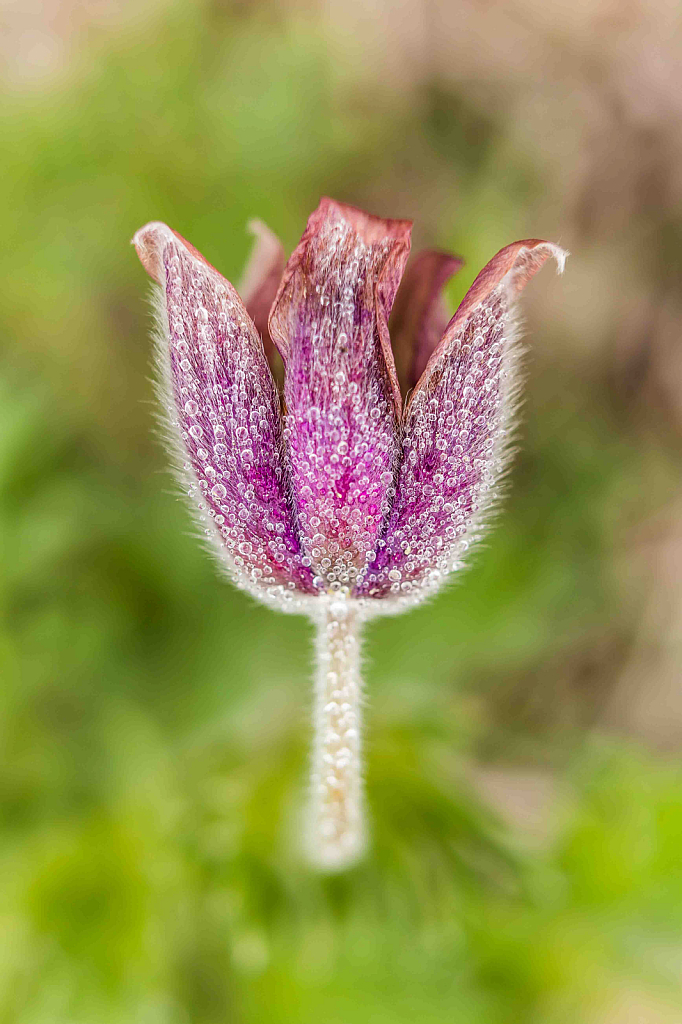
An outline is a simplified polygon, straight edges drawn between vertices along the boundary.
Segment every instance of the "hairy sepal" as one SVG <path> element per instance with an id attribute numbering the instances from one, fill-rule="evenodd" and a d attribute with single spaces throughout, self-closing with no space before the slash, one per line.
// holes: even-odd
<path id="1" fill-rule="evenodd" d="M 152 224 L 141 230 L 134 240 L 145 266 L 160 283 L 155 304 L 157 316 L 156 345 L 157 381 L 165 434 L 179 476 L 203 532 L 232 581 L 266 603 L 291 611 L 304 611 L 313 594 L 310 570 L 303 564 L 294 513 L 289 501 L 278 396 L 258 334 L 234 288 L 188 244 L 164 225 Z"/>
<path id="2" fill-rule="evenodd" d="M 393 495 L 399 452 L 400 395 L 388 335 L 388 316 L 409 250 L 410 222 L 385 220 L 325 199 L 309 220 L 304 236 L 288 262 L 270 318 L 270 332 L 285 361 L 286 436 L 293 492 L 298 512 L 303 546 L 315 572 L 315 584 L 322 592 L 354 587 L 374 553 L 376 542 L 386 520 Z"/>
<path id="3" fill-rule="evenodd" d="M 402 458 L 395 501 L 375 560 L 368 568 L 362 596 L 381 601 L 381 611 L 419 602 L 435 593 L 451 574 L 461 568 L 469 551 L 480 541 L 501 497 L 502 482 L 513 451 L 515 420 L 521 381 L 519 372 L 521 349 L 515 300 L 525 284 L 550 256 L 555 257 L 561 271 L 566 254 L 556 246 L 535 239 L 508 245 L 481 272 L 446 329 L 405 409 Z"/>

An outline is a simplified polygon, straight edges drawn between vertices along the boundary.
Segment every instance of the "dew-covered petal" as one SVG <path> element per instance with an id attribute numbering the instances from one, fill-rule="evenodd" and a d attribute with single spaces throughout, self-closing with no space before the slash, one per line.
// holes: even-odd
<path id="1" fill-rule="evenodd" d="M 182 479 L 201 515 L 202 525 L 235 582 L 265 599 L 287 606 L 293 603 L 293 591 L 312 592 L 311 573 L 302 563 L 295 520 L 287 501 L 287 484 L 282 452 L 279 400 L 258 333 L 235 289 L 188 243 L 162 223 L 151 223 L 139 231 L 133 240 L 144 266 L 161 285 L 159 312 L 159 388 L 168 435 Z"/>
<path id="2" fill-rule="evenodd" d="M 238 289 L 247 311 L 263 341 L 265 352 L 273 374 L 277 377 L 281 375 L 282 366 L 280 357 L 276 351 L 269 333 L 268 320 L 271 308 L 277 292 L 286 262 L 285 250 L 277 237 L 261 220 L 255 219 L 250 221 L 248 226 L 255 239 L 254 245 Z"/>
<path id="3" fill-rule="evenodd" d="M 406 394 L 415 386 L 442 336 L 449 318 L 442 295 L 443 286 L 464 264 L 459 257 L 435 250 L 424 250 L 411 260 L 398 289 L 389 322 L 390 334 L 398 377 L 402 393 Z"/>
<path id="4" fill-rule="evenodd" d="M 318 588 L 336 588 L 353 584 L 372 555 L 390 505 L 399 449 L 400 396 L 387 329 L 388 317 L 409 250 L 410 222 L 381 219 L 324 198 L 288 263 L 270 318 L 270 332 L 285 361 L 286 430 L 292 485 L 304 549 L 314 569 Z"/>
<path id="5" fill-rule="evenodd" d="M 440 584 L 448 573 L 460 567 L 467 550 L 478 539 L 499 496 L 500 479 L 508 462 L 518 386 L 517 368 L 519 352 L 513 302 L 520 290 L 550 256 L 554 256 L 561 271 L 566 254 L 555 245 L 534 239 L 515 243 L 499 252 L 477 278 L 447 328 L 407 406 L 403 442 L 403 454 L 394 505 L 374 563 L 369 567 L 361 594 L 375 598 L 392 597 L 419 601 Z"/>

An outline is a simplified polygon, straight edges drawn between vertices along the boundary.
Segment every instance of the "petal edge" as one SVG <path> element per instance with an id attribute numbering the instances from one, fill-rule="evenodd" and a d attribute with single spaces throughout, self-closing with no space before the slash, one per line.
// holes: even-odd
<path id="1" fill-rule="evenodd" d="M 410 399 L 424 386 L 431 372 L 465 322 L 496 288 L 501 287 L 508 303 L 512 302 L 549 258 L 555 257 L 558 273 L 563 273 L 568 252 L 555 244 L 541 239 L 525 239 L 510 244 L 498 252 L 479 273 L 445 329 L 443 336 L 431 355 Z"/>

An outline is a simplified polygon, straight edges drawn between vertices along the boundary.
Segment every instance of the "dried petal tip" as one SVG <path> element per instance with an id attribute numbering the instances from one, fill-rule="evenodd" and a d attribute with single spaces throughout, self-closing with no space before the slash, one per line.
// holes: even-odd
<path id="1" fill-rule="evenodd" d="M 487 299 L 495 289 L 499 288 L 501 293 L 505 293 L 508 300 L 513 300 L 551 256 L 556 260 L 558 272 L 562 274 L 568 253 L 557 245 L 540 239 L 525 239 L 511 244 L 499 251 L 479 274 L 472 285 L 448 327 L 449 334 L 454 326 L 463 322 L 471 313 L 475 307 Z"/>
<path id="2" fill-rule="evenodd" d="M 150 222 L 136 232 L 132 240 L 139 258 L 148 274 L 159 283 L 163 283 L 164 274 L 163 265 L 163 245 L 174 237 L 173 233 L 169 227 L 161 222 Z"/>
<path id="3" fill-rule="evenodd" d="M 138 231 L 132 240 L 138 255 L 147 273 L 160 284 L 165 285 L 165 276 L 163 262 L 165 248 L 169 242 L 180 242 L 190 255 L 206 267 L 222 281 L 223 277 L 203 255 L 179 233 L 170 228 L 164 222 L 150 222 Z"/>
<path id="4" fill-rule="evenodd" d="M 510 269 L 508 272 L 509 284 L 513 286 L 516 292 L 519 293 L 549 258 L 554 258 L 557 264 L 557 274 L 563 274 L 565 267 L 565 262 L 570 253 L 556 244 L 540 239 L 528 239 L 514 244 L 500 251 L 505 254 L 509 250 Z"/>

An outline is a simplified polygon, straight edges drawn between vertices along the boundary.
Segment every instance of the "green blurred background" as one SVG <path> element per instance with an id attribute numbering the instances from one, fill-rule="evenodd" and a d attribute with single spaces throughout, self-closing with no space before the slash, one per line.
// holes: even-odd
<path id="1" fill-rule="evenodd" d="M 14 0 L 0 8 L 2 217 L 0 403 L 0 1024 L 678 1024 L 682 1019 L 682 563 L 680 269 L 682 246 L 682 44 L 675 6 L 660 0 L 552 5 L 526 0 L 491 6 L 475 0 L 335 0 L 283 3 L 171 0 Z M 260 216 L 292 247 L 322 192 L 388 216 L 414 217 L 416 245 L 443 245 L 468 260 L 448 296 L 454 305 L 489 256 L 516 237 L 546 236 L 573 251 L 563 280 L 545 269 L 524 295 L 530 358 L 521 446 L 504 513 L 467 574 L 429 606 L 367 630 L 366 758 L 374 844 L 365 862 L 344 876 L 320 878 L 301 864 L 296 838 L 307 763 L 311 629 L 303 619 L 279 617 L 218 580 L 174 491 L 153 427 L 146 278 L 128 242 L 149 219 L 167 220 L 231 279 L 238 279 L 249 247 L 245 222 Z"/>

